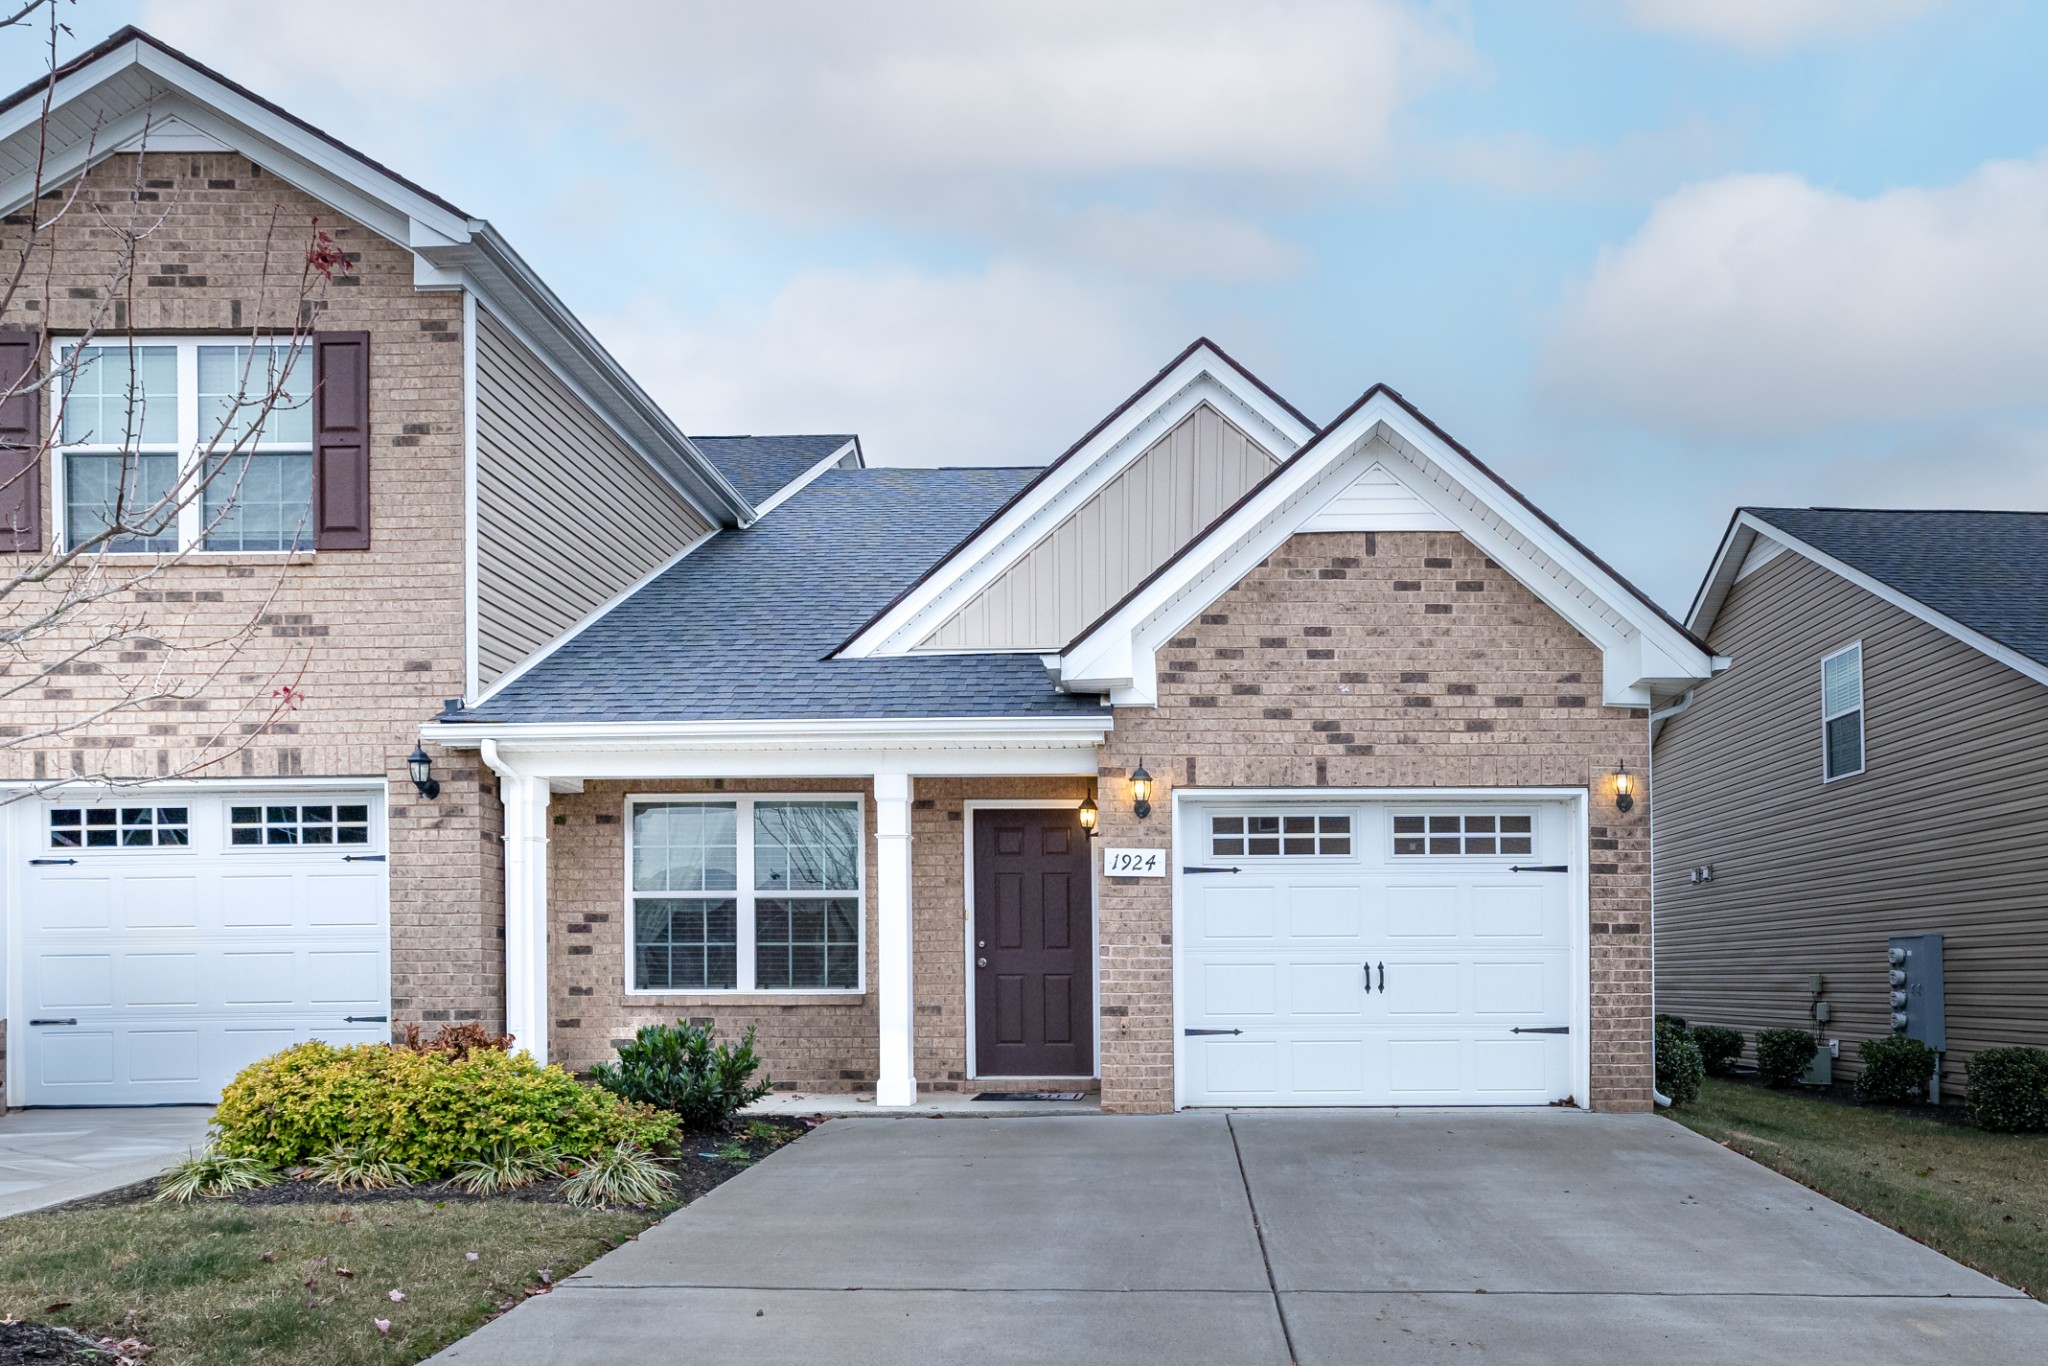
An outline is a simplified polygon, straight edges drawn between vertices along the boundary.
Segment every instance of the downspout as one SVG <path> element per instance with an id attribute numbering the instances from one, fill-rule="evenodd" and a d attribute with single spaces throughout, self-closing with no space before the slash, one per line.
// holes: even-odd
<path id="1" fill-rule="evenodd" d="M 1693 704 L 1696 690 L 1688 689 L 1678 702 L 1667 708 L 1651 712 L 1647 722 L 1647 738 L 1645 766 L 1645 791 L 1648 798 L 1648 819 L 1650 846 L 1650 913 L 1649 917 L 1653 1019 L 1655 1011 L 1656 981 L 1655 956 L 1656 926 L 1655 902 L 1656 894 L 1656 879 L 1654 743 L 1660 722 L 1681 714 Z M 1653 1102 L 1658 1109 L 1669 1109 L 1673 1103 L 1671 1098 L 1656 1090 L 1653 1079 Z M 1653 1056 L 1654 1060 L 1655 1033 L 1653 1025 Z"/>

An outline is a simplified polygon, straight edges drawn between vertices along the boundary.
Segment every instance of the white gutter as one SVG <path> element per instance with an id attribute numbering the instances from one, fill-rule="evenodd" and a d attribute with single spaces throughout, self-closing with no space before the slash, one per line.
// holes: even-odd
<path id="1" fill-rule="evenodd" d="M 1647 814 L 1650 846 L 1649 923 L 1651 963 L 1650 975 L 1653 1015 L 1653 1102 L 1658 1109 L 1672 1108 L 1673 1100 L 1655 1088 L 1654 1080 L 1656 988 L 1655 944 L 1656 940 L 1656 854 L 1655 825 L 1654 742 L 1661 722 L 1684 712 L 1694 703 L 1696 689 L 1688 689 L 1680 700 L 1671 706 L 1651 713 L 1647 721 L 1648 735 L 1645 765 L 1645 789 L 1649 802 Z"/>
<path id="2" fill-rule="evenodd" d="M 646 748 L 655 745 L 715 749 L 779 747 L 847 748 L 878 744 L 924 748 L 971 747 L 1038 747 L 1102 743 L 1114 724 L 1107 716 L 1100 719 L 1074 717 L 821 719 L 540 723 L 433 721 L 421 725 L 421 737 L 448 748 L 478 748 L 499 745 L 527 748 Z"/>

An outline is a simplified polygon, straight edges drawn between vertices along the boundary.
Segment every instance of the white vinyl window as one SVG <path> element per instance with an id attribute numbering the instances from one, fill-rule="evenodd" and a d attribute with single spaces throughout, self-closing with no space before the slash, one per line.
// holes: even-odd
<path id="1" fill-rule="evenodd" d="M 717 799 L 638 798 L 628 804 L 629 991 L 640 992 L 797 991 L 814 992 L 858 991 L 862 988 L 864 928 L 862 802 L 857 798 L 743 796 Z"/>
<path id="2" fill-rule="evenodd" d="M 283 341 L 251 345 L 212 339 L 153 338 L 59 345 L 53 409 L 59 491 L 66 545 L 77 546 L 119 519 L 136 527 L 107 544 L 116 553 L 171 553 L 184 549 L 279 552 L 312 547 L 312 422 L 309 378 L 313 366 L 304 346 Z M 204 493 L 186 501 L 173 493 L 203 481 Z"/>
<path id="3" fill-rule="evenodd" d="M 1824 781 L 1855 775 L 1864 771 L 1864 716 L 1861 647 L 1859 641 L 1822 659 L 1822 708 Z"/>

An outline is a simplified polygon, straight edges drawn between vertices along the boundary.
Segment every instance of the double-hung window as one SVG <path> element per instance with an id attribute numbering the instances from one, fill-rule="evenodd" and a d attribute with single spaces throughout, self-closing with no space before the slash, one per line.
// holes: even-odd
<path id="1" fill-rule="evenodd" d="M 1822 675 L 1824 781 L 1860 774 L 1864 768 L 1864 710 L 1861 650 L 1859 641 L 1822 659 Z"/>
<path id="2" fill-rule="evenodd" d="M 112 552 L 171 553 L 186 549 L 276 552 L 310 548 L 313 542 L 311 361 L 304 344 L 151 338 L 58 344 L 55 417 L 66 544 L 80 546 L 116 525 L 129 528 L 106 544 Z"/>
<path id="3" fill-rule="evenodd" d="M 641 992 L 766 991 L 858 991 L 862 984 L 862 805 L 858 798 L 740 797 L 713 800 L 636 798 L 629 807 L 630 990 Z"/>

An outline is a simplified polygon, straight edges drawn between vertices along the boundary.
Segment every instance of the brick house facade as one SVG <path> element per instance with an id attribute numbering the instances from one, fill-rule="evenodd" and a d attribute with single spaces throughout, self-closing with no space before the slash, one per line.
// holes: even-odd
<path id="1" fill-rule="evenodd" d="M 117 322 L 120 335 L 224 346 L 271 323 L 252 302 L 267 235 L 323 225 L 350 254 L 350 270 L 314 297 L 317 334 L 368 334 L 369 548 L 191 554 L 150 582 L 122 660 L 262 614 L 224 689 L 198 706 L 122 715 L 57 742 L 0 752 L 15 801 L 3 809 L 8 1022 L 35 1033 L 7 1059 L 10 1104 L 206 1100 L 242 1061 L 296 1038 L 370 1039 L 412 1023 L 501 1022 L 534 1055 L 586 1069 L 641 1025 L 688 1018 L 754 1034 L 777 1085 L 912 1105 L 921 1092 L 1095 1091 L 1113 1112 L 1247 1104 L 1650 1104 L 1647 809 L 1626 788 L 1646 770 L 1647 714 L 1713 670 L 1703 647 L 1398 395 L 1379 387 L 1319 426 L 1207 341 L 1196 342 L 1043 470 L 868 468 L 853 437 L 686 438 L 490 228 L 143 35 L 127 30 L 78 61 L 67 79 L 117 92 L 138 66 L 163 86 L 153 107 L 111 111 L 107 147 L 147 119 L 175 115 L 181 146 L 108 155 L 84 171 L 87 202 L 124 207 L 139 184 L 164 214 Z M 51 239 L 50 288 L 26 310 L 58 345 L 101 301 L 107 244 L 80 216 Z M 290 675 L 304 700 L 194 773 L 216 718 Z M 88 670 L 50 679 L 8 723 L 81 715 L 115 680 Z M 70 832 L 136 820 L 176 826 L 157 847 L 93 847 Z M 55 537 L 64 494 L 45 469 L 38 497 Z M 433 771 L 418 790 L 407 759 L 419 744 Z"/>

